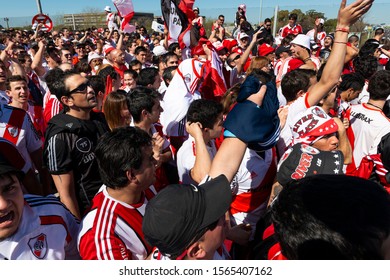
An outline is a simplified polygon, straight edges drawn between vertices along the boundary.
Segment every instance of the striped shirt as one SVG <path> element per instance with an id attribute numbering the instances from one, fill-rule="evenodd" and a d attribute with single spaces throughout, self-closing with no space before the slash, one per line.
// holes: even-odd
<path id="1" fill-rule="evenodd" d="M 113 260 L 144 259 L 151 253 L 152 249 L 145 240 L 142 230 L 142 223 L 147 203 L 156 193 L 153 186 L 146 190 L 139 204 L 130 205 L 115 199 L 108 194 L 107 188 L 104 184 L 93 200 L 91 211 L 85 216 L 81 224 L 81 228 L 78 239 L 78 246 L 82 259 Z"/>

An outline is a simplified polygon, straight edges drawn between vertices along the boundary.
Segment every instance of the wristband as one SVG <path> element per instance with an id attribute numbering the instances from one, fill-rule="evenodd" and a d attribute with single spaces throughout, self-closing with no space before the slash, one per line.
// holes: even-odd
<path id="1" fill-rule="evenodd" d="M 336 31 L 334 32 L 340 32 L 349 33 L 349 28 L 342 28 L 336 27 Z"/>

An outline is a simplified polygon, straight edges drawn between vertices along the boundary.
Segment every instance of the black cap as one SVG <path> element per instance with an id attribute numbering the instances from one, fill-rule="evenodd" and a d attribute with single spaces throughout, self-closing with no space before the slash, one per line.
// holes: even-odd
<path id="1" fill-rule="evenodd" d="M 275 52 L 275 53 L 278 57 L 282 52 L 290 52 L 290 46 L 281 46 L 277 48 Z"/>
<path id="2" fill-rule="evenodd" d="M 223 174 L 216 178 L 198 186 L 183 184 L 169 185 L 162 190 L 147 204 L 143 221 L 143 232 L 146 239 L 151 245 L 157 247 L 161 253 L 168 256 L 179 255 L 193 242 L 197 241 L 195 238 L 204 230 L 223 216 L 230 207 L 232 196 L 229 182 Z"/>
<path id="3" fill-rule="evenodd" d="M 26 164 L 25 160 L 16 147 L 13 143 L 3 138 L 0 138 L 0 175 L 3 175 L 10 172 L 17 173 L 18 176 L 22 177 L 24 174 L 22 170 L 23 170 Z"/>
<path id="4" fill-rule="evenodd" d="M 337 150 L 333 151 L 321 151 L 309 145 L 298 143 L 284 153 L 278 165 L 277 180 L 282 186 L 286 186 L 291 180 L 298 180 L 310 175 L 323 174 L 343 174 L 343 167 L 344 157 L 341 151 Z"/>

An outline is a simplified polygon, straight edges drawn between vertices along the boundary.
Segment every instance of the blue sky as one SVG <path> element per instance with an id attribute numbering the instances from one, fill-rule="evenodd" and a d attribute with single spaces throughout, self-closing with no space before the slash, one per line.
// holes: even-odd
<path id="1" fill-rule="evenodd" d="M 227 21 L 233 21 L 233 17 L 237 6 L 242 3 L 246 4 L 248 8 L 247 14 L 249 19 L 252 23 L 256 23 L 260 17 L 260 2 L 264 6 L 261 10 L 261 19 L 268 17 L 272 17 L 275 6 L 279 5 L 280 9 L 292 10 L 294 8 L 300 8 L 303 12 L 312 9 L 325 13 L 326 18 L 336 18 L 340 0 L 271 0 L 238 0 L 196 0 L 194 5 L 199 7 L 202 15 L 215 18 L 221 13 L 225 15 Z M 41 4 L 43 13 L 51 15 L 57 15 L 75 13 L 81 12 L 91 8 L 99 9 L 103 10 L 106 5 L 113 7 L 112 1 L 108 0 L 41 0 Z M 37 0 L 8 0 L 6 4 L 1 5 L 0 14 L 0 24 L 5 25 L 3 17 L 33 17 L 38 11 Z M 377 23 L 390 23 L 388 16 L 388 11 L 390 11 L 390 0 L 376 0 L 371 10 L 366 17 L 368 22 Z M 160 0 L 133 0 L 135 11 L 144 12 L 151 12 L 156 15 L 160 15 Z M 349 0 L 348 3 L 353 1 Z"/>

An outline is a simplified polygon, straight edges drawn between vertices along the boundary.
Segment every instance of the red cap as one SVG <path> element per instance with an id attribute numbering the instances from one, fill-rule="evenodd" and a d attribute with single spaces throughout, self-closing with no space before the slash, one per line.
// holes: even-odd
<path id="1" fill-rule="evenodd" d="M 275 52 L 275 49 L 269 45 L 265 43 L 264 43 L 258 47 L 258 54 L 261 56 L 265 56 L 271 53 Z"/>
<path id="2" fill-rule="evenodd" d="M 226 47 L 229 52 L 231 52 L 233 48 L 234 47 L 238 45 L 238 44 L 237 40 L 233 39 L 226 39 L 222 41 L 223 46 Z"/>

